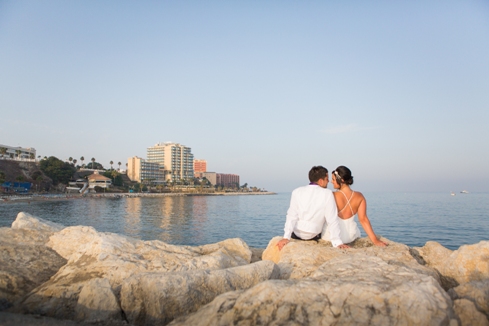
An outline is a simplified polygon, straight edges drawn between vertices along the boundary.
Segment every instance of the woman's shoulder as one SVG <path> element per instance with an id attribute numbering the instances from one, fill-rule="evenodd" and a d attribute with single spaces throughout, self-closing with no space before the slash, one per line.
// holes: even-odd
<path id="1" fill-rule="evenodd" d="M 361 192 L 357 191 L 355 191 L 352 200 L 353 201 L 359 204 L 363 201 L 365 201 L 365 197 L 364 196 Z"/>

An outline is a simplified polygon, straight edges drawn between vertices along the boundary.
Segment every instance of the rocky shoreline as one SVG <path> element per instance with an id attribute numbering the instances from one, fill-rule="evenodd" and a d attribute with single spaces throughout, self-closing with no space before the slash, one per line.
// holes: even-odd
<path id="1" fill-rule="evenodd" d="M 151 198 L 183 196 L 219 196 L 264 195 L 274 195 L 277 193 L 271 192 L 226 192 L 204 193 L 193 193 L 176 192 L 172 193 L 102 193 L 79 195 L 81 194 L 53 194 L 45 195 L 41 194 L 31 195 L 22 195 L 0 196 L 0 204 L 4 203 L 23 202 L 29 202 L 53 200 L 71 200 L 91 198 L 138 198 L 142 197 Z"/>
<path id="2" fill-rule="evenodd" d="M 144 241 L 112 233 L 100 232 L 91 227 L 82 226 L 66 227 L 20 212 L 10 228 L 0 228 L 0 325 L 227 325 L 328 325 L 332 324 L 381 325 L 489 325 L 489 240 L 462 246 L 454 252 L 433 241 L 413 248 L 381 238 L 390 244 L 385 248 L 373 247 L 367 238 L 357 239 L 348 250 L 334 249 L 328 241 L 310 242 L 292 241 L 280 252 L 275 245 L 281 237 L 271 239 L 266 249 L 251 248 L 240 238 L 196 247 L 171 245 L 160 241 Z"/>

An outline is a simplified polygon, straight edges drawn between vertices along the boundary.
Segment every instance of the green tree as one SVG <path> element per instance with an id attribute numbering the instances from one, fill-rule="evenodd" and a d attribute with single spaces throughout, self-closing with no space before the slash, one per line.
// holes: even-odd
<path id="1" fill-rule="evenodd" d="M 84 166 L 83 163 L 85 158 L 82 156 L 80 158 L 82 165 L 83 166 Z"/>
<path id="2" fill-rule="evenodd" d="M 75 159 L 73 159 L 73 165 L 76 166 L 77 160 Z"/>
<path id="3" fill-rule="evenodd" d="M 30 155 L 29 156 L 32 161 L 35 157 L 35 154 L 34 153 L 30 153 Z"/>
<path id="4" fill-rule="evenodd" d="M 26 178 L 22 175 L 20 175 L 18 176 L 14 179 L 20 182 L 24 181 L 25 179 Z"/>
<path id="5" fill-rule="evenodd" d="M 120 167 L 122 163 L 120 162 L 118 162 L 119 167 L 119 171 L 120 171 Z"/>
<path id="6" fill-rule="evenodd" d="M 114 168 L 112 167 L 114 162 L 111 160 L 110 162 L 111 170 Z"/>
<path id="7" fill-rule="evenodd" d="M 52 156 L 40 162 L 40 168 L 43 173 L 53 180 L 53 184 L 57 184 L 61 183 L 66 184 L 72 179 L 73 175 L 76 171 L 76 170 L 72 165 L 67 162 L 64 162 L 53 156 Z"/>
<path id="8" fill-rule="evenodd" d="M 70 158 L 68 159 L 71 164 L 73 160 L 73 158 L 72 157 L 68 157 Z"/>
<path id="9" fill-rule="evenodd" d="M 7 152 L 7 148 L 5 147 L 0 147 L 0 153 L 1 155 L 5 155 Z"/>
<path id="10" fill-rule="evenodd" d="M 5 181 L 5 173 L 2 171 L 0 171 L 0 184 L 4 183 Z"/>
<path id="11" fill-rule="evenodd" d="M 16 150 L 15 152 L 17 156 L 17 159 L 20 159 L 21 151 L 22 150 Z"/>
<path id="12" fill-rule="evenodd" d="M 96 160 L 95 158 L 91 158 L 92 164 L 92 170 L 94 168 L 94 164 Z"/>

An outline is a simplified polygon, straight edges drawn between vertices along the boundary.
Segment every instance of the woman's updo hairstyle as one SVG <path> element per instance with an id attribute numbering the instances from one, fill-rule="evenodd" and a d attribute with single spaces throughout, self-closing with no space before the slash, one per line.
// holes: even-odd
<path id="1" fill-rule="evenodd" d="M 335 174 L 336 181 L 340 186 L 343 184 L 352 185 L 353 183 L 353 177 L 351 173 L 350 169 L 344 166 L 338 166 L 333 172 L 334 176 Z"/>

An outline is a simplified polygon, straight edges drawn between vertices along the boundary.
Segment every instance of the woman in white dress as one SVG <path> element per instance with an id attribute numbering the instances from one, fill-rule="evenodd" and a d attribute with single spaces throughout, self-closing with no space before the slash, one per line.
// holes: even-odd
<path id="1" fill-rule="evenodd" d="M 340 166 L 331 173 L 332 183 L 336 191 L 334 195 L 338 211 L 340 231 L 340 237 L 344 244 L 350 243 L 361 236 L 357 223 L 355 221 L 355 217 L 358 213 L 358 218 L 363 228 L 371 241 L 378 246 L 386 246 L 388 244 L 378 239 L 373 230 L 366 213 L 367 205 L 366 200 L 362 193 L 353 191 L 350 187 L 353 183 L 353 178 L 349 169 L 344 166 Z M 330 236 L 328 226 L 322 232 L 324 240 L 330 241 Z"/>

